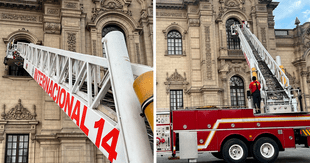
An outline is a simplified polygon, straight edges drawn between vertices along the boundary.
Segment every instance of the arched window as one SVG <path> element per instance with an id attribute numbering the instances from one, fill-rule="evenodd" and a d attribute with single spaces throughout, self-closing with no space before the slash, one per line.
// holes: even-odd
<path id="1" fill-rule="evenodd" d="M 123 33 L 125 38 L 126 41 L 126 37 L 125 36 L 126 36 L 123 30 L 119 27 L 115 25 L 109 25 L 105 27 L 102 29 L 102 37 L 106 37 L 104 36 L 110 32 L 115 31 L 119 31 Z M 103 45 L 103 57 L 106 57 L 105 47 Z"/>
<path id="2" fill-rule="evenodd" d="M 182 55 L 182 34 L 181 36 L 180 32 L 173 30 L 174 31 L 170 31 L 167 36 L 168 44 L 168 55 Z"/>
<path id="3" fill-rule="evenodd" d="M 239 37 L 233 36 L 232 37 L 231 30 L 231 25 L 236 24 L 240 24 L 240 23 L 237 19 L 233 18 L 231 18 L 226 21 L 226 26 L 227 42 L 227 49 L 231 49 L 235 50 L 236 49 L 240 49 L 240 41 Z"/>
<path id="4" fill-rule="evenodd" d="M 30 76 L 27 71 L 23 68 L 23 59 L 20 57 L 15 58 L 11 58 L 7 56 L 6 56 L 4 60 L 4 64 L 8 67 L 6 67 L 7 71 L 7 75 L 10 76 Z M 22 38 L 18 39 L 14 39 L 11 41 L 9 41 L 9 42 L 11 46 L 11 42 L 14 40 L 13 44 L 15 45 L 18 42 L 30 43 L 31 42 L 26 39 Z M 13 54 L 15 50 L 14 49 L 14 48 L 10 46 L 8 52 L 9 53 Z"/>
<path id="5" fill-rule="evenodd" d="M 233 106 L 245 106 L 245 98 L 244 87 L 244 83 L 243 81 L 240 77 L 236 76 L 232 76 L 230 80 L 230 88 L 231 104 Z"/>

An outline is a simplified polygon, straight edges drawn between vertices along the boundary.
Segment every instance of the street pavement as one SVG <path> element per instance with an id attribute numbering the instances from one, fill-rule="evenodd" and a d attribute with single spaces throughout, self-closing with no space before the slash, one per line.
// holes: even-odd
<path id="1" fill-rule="evenodd" d="M 286 149 L 286 151 L 282 152 L 280 152 L 278 158 L 275 162 L 276 163 L 310 163 L 310 148 L 299 148 L 295 149 Z M 225 163 L 225 161 L 223 160 L 218 159 L 213 156 L 208 152 L 204 152 L 206 153 L 198 153 L 198 163 Z M 157 163 L 188 163 L 188 161 L 186 160 L 168 160 L 168 156 L 169 158 L 171 156 L 171 152 L 157 152 Z M 247 159 L 246 163 L 260 163 L 252 158 L 252 157 Z"/>

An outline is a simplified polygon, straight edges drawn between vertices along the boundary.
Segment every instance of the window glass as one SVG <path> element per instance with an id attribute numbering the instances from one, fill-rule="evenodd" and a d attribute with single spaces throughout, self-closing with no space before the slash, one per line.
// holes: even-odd
<path id="1" fill-rule="evenodd" d="M 226 26 L 227 42 L 227 49 L 241 49 L 240 45 L 240 41 L 239 37 L 235 35 L 235 36 L 232 35 L 231 30 L 231 25 L 236 24 L 240 24 L 240 23 L 237 19 L 233 18 L 231 18 L 226 21 Z"/>
<path id="2" fill-rule="evenodd" d="M 182 38 L 181 34 L 177 31 L 170 31 L 167 36 L 168 55 L 182 55 Z"/>
<path id="3" fill-rule="evenodd" d="M 6 156 L 5 163 L 28 163 L 28 144 L 29 138 L 28 140 L 28 135 L 13 135 L 9 134 L 11 135 L 7 135 L 6 148 Z"/>
<path id="4" fill-rule="evenodd" d="M 231 105 L 234 106 L 245 107 L 245 97 L 244 88 L 244 84 L 243 80 L 239 77 L 237 76 L 233 76 L 230 80 L 230 91 L 231 101 Z"/>
<path id="5" fill-rule="evenodd" d="M 170 106 L 171 110 L 176 110 L 182 108 L 183 108 L 183 90 L 171 90 L 170 93 Z"/>

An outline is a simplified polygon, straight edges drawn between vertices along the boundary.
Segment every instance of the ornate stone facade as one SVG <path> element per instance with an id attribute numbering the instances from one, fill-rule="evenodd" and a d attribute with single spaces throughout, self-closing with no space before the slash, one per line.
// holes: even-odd
<path id="1" fill-rule="evenodd" d="M 0 59 L 5 58 L 6 44 L 14 40 L 32 43 L 59 49 L 63 49 L 86 54 L 100 56 L 103 54 L 101 41 L 103 29 L 110 27 L 116 27 L 125 35 L 127 47 L 131 62 L 153 66 L 152 41 L 153 35 L 152 0 L 139 0 L 135 1 L 129 0 L 88 0 L 84 1 L 68 0 L 33 0 L 29 1 L 19 0 L 2 0 L 0 3 L 0 35 L 2 42 L 0 45 Z M 0 163 L 5 159 L 5 154 L 7 138 L 7 134 L 25 134 L 29 135 L 29 150 L 28 163 L 60 163 L 74 162 L 85 163 L 106 163 L 110 162 L 88 139 L 72 121 L 63 112 L 32 78 L 25 76 L 13 76 L 8 74 L 9 68 L 0 63 L 0 112 L 1 116 L 0 125 Z"/>
<path id="2" fill-rule="evenodd" d="M 177 87 L 171 87 L 168 83 L 166 74 L 175 74 L 175 70 L 186 73 L 187 77 L 186 82 L 186 90 L 183 91 L 184 108 L 191 108 L 199 106 L 217 105 L 221 106 L 226 105 L 231 105 L 230 96 L 230 77 L 237 76 L 243 80 L 245 86 L 243 90 L 248 90 L 248 86 L 250 82 L 250 70 L 241 50 L 236 46 L 232 48 L 229 46 L 227 34 L 230 29 L 226 29 L 226 23 L 230 20 L 235 20 L 241 23 L 243 19 L 248 22 L 250 26 L 250 30 L 255 34 L 273 57 L 280 56 L 286 74 L 290 80 L 290 85 L 295 89 L 299 88 L 305 95 L 309 95 L 310 69 L 310 23 L 308 22 L 302 25 L 296 24 L 296 28 L 286 30 L 274 29 L 274 18 L 273 11 L 279 3 L 268 0 L 262 0 L 258 1 L 250 0 L 235 0 L 201 1 L 197 0 L 193 1 L 178 0 L 173 3 L 167 2 L 163 0 L 158 0 L 156 13 L 157 17 L 157 39 L 156 43 L 157 51 L 156 57 L 157 69 L 156 79 L 157 83 L 157 111 L 170 111 L 170 97 L 169 90 L 181 89 Z M 172 30 L 176 30 L 182 34 L 182 49 L 186 55 L 167 55 L 167 34 Z M 307 104 L 310 105 L 310 99 Z"/>

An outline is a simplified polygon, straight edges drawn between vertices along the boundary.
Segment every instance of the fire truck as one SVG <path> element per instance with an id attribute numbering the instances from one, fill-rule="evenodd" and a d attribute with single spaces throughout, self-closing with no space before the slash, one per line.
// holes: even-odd
<path id="1" fill-rule="evenodd" d="M 237 163 L 244 162 L 249 157 L 253 157 L 260 162 L 273 162 L 277 159 L 279 152 L 289 148 L 296 148 L 296 144 L 301 144 L 306 147 L 310 147 L 310 114 L 302 106 L 302 102 L 305 107 L 306 101 L 299 100 L 300 92 L 291 88 L 289 81 L 285 73 L 279 57 L 274 60 L 255 35 L 251 33 L 246 22 L 243 25 L 232 25 L 232 32 L 235 36 L 240 38 L 241 47 L 251 72 L 251 76 L 256 76 L 261 85 L 260 93 L 262 98 L 262 113 L 254 109 L 253 103 L 250 95 L 248 95 L 248 108 L 218 107 L 214 106 L 198 107 L 193 109 L 171 110 L 169 114 L 163 113 L 157 115 L 157 122 L 165 122 L 166 126 L 162 127 L 165 124 L 159 124 L 157 131 L 157 149 L 161 151 L 165 150 L 167 146 L 167 140 L 172 154 L 172 158 L 188 159 L 191 162 L 196 162 L 198 157 L 198 152 L 211 152 L 216 158 L 223 159 L 227 162 L 232 163 Z M 169 119 L 169 126 L 163 119 L 163 115 Z M 166 130 L 170 130 L 170 135 L 165 137 Z"/>

